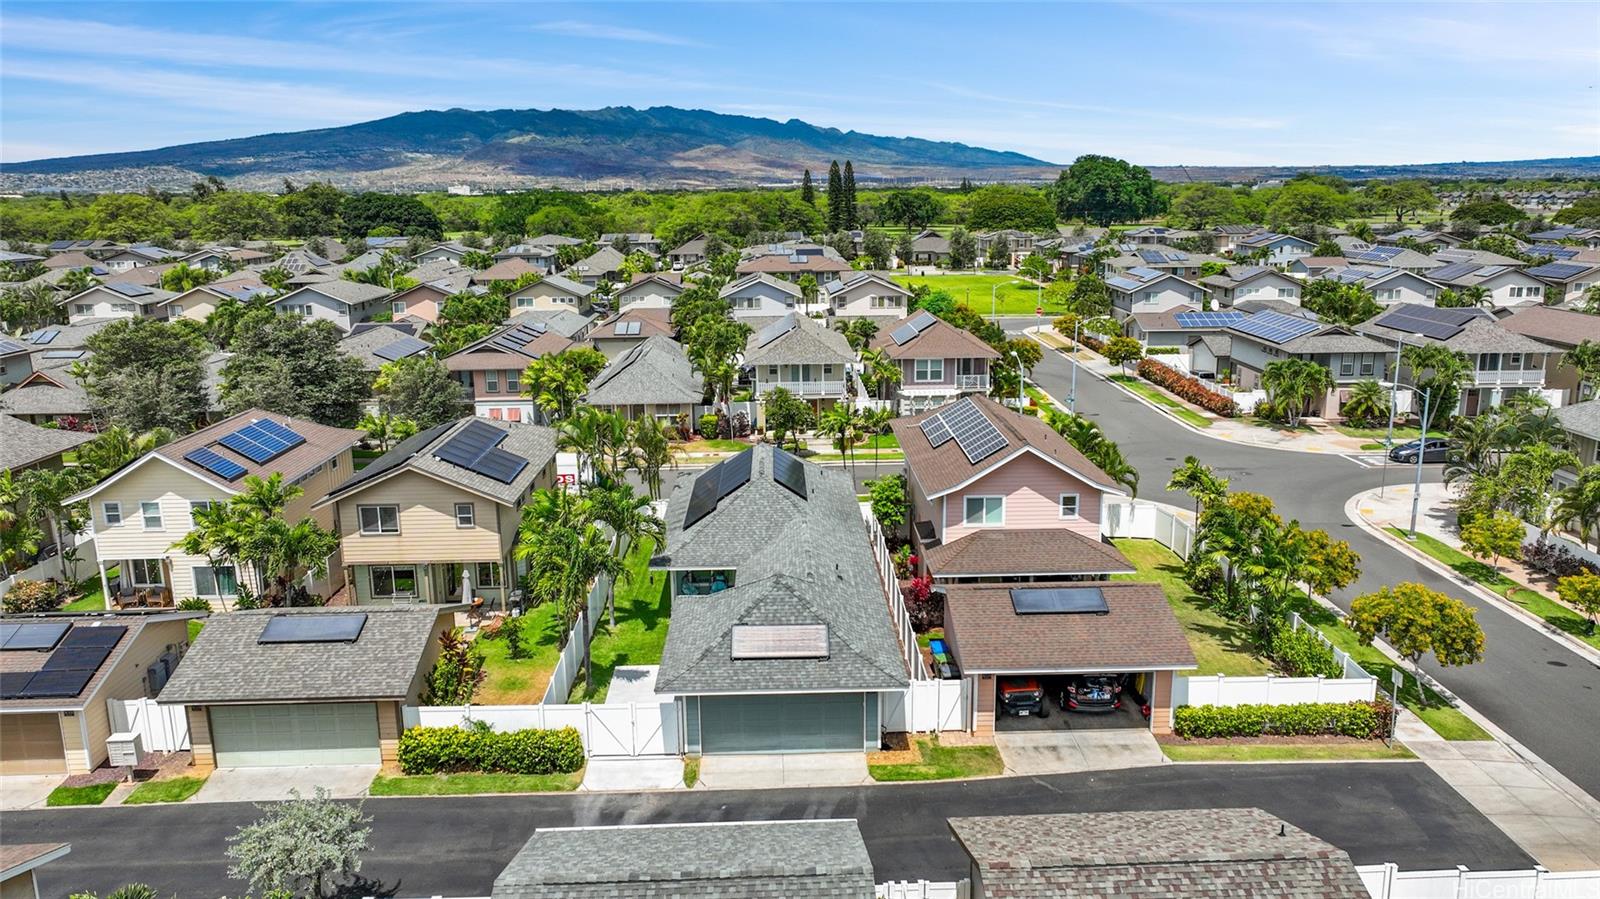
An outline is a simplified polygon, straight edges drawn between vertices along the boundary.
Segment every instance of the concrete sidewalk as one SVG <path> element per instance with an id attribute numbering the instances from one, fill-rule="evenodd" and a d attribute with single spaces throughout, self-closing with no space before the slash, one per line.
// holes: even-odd
<path id="1" fill-rule="evenodd" d="M 865 753 L 859 752 L 821 752 L 817 753 L 726 755 L 709 755 L 702 757 L 699 779 L 695 789 L 717 790 L 770 789 L 789 787 L 828 787 L 868 785 L 874 783 L 867 770 Z"/>

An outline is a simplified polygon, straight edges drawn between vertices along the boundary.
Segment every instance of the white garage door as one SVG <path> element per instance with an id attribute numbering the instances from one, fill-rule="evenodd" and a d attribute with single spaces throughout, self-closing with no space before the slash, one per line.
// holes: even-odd
<path id="1" fill-rule="evenodd" d="M 213 739 L 218 767 L 380 764 L 377 709 L 373 703 L 324 703 L 297 705 L 218 706 L 209 708 Z"/>

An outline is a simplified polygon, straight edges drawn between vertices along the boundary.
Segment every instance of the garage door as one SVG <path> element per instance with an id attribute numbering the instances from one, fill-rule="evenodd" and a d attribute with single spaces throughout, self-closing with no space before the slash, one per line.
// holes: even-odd
<path id="1" fill-rule="evenodd" d="M 702 697 L 700 709 L 702 753 L 790 752 L 841 750 L 863 751 L 864 694 L 846 693 L 842 694 L 805 694 L 786 696 Z"/>
<path id="2" fill-rule="evenodd" d="M 380 764 L 376 706 L 371 703 L 325 703 L 300 705 L 212 706 L 209 712 L 218 767 Z"/>
<path id="3" fill-rule="evenodd" d="M 0 774 L 62 774 L 67 773 L 58 714 L 0 715 Z"/>

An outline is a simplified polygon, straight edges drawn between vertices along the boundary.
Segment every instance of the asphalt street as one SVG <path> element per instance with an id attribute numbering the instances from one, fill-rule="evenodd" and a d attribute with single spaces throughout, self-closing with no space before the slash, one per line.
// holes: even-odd
<path id="1" fill-rule="evenodd" d="M 357 896 L 487 896 L 495 877 L 537 827 L 808 818 L 852 818 L 858 821 L 879 879 L 953 880 L 966 875 L 964 856 L 950 837 L 944 818 L 955 816 L 1216 807 L 1261 807 L 1347 850 L 1357 864 L 1395 862 L 1405 869 L 1447 868 L 1461 863 L 1477 870 L 1531 867 L 1532 860 L 1420 762 L 1298 765 L 1185 765 L 1086 774 L 925 784 L 889 784 L 860 788 L 631 794 L 584 794 L 367 800 L 365 810 L 375 819 Z M 201 897 L 244 894 L 245 886 L 227 877 L 226 838 L 261 814 L 251 803 L 48 810 L 7 813 L 2 826 L 5 843 L 71 841 L 71 854 L 41 870 L 41 896 L 60 897 L 83 890 L 104 894 L 131 881 L 150 884 L 160 896 Z M 1129 839 L 1159 839 L 1159 835 L 1130 834 Z"/>
<path id="2" fill-rule="evenodd" d="M 1379 485 L 1380 469 L 1364 467 L 1346 458 L 1236 445 L 1199 435 L 1132 398 L 1117 387 L 1079 371 L 1077 410 L 1098 422 L 1108 437 L 1117 442 L 1141 475 L 1140 497 L 1188 503 L 1187 495 L 1163 491 L 1171 471 L 1188 455 L 1195 455 L 1231 481 L 1231 487 L 1271 496 L 1282 514 L 1349 542 L 1363 559 L 1358 583 L 1330 598 L 1346 609 L 1354 596 L 1400 582 L 1419 582 L 1472 604 L 1486 639 L 1485 659 L 1474 666 L 1444 669 L 1426 660 L 1422 666 L 1431 675 L 1589 793 L 1600 798 L 1600 668 L 1558 642 L 1473 595 L 1350 522 L 1343 512 L 1346 501 L 1356 493 Z M 1048 350 L 1032 378 L 1064 403 L 1070 390 L 1072 364 L 1067 358 Z M 1389 484 L 1409 479 L 1410 471 L 1389 467 Z M 1425 467 L 1425 480 L 1438 481 L 1440 465 Z M 1012 330 L 1034 323 L 1029 319 L 1004 322 Z"/>

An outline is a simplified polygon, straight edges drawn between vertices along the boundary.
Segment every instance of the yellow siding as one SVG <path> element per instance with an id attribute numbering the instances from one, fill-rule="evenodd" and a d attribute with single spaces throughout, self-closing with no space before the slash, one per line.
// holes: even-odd
<path id="1" fill-rule="evenodd" d="M 391 702 L 377 702 L 378 730 L 381 762 L 386 765 L 398 765 L 398 745 L 401 717 L 401 708 L 399 703 Z"/>
<path id="2" fill-rule="evenodd" d="M 83 732 L 79 714 L 63 712 L 59 716 L 63 748 L 68 774 L 77 774 L 86 773 L 91 769 L 84 748 Z"/>
<path id="3" fill-rule="evenodd" d="M 496 502 L 415 472 L 407 471 L 378 483 L 337 502 L 339 530 L 345 566 L 380 563 L 409 563 L 499 561 L 502 557 Z M 397 505 L 400 513 L 400 533 L 392 535 L 361 535 L 357 507 L 367 505 Z M 475 525 L 467 529 L 456 526 L 454 507 L 457 502 L 473 502 L 475 509 Z"/>
<path id="4" fill-rule="evenodd" d="M 146 680 L 148 667 L 170 649 L 180 651 L 187 642 L 187 622 L 183 620 L 147 624 L 94 692 L 82 713 L 88 730 L 88 753 L 93 767 L 103 763 L 108 757 L 105 742 L 112 732 L 106 699 L 132 699 L 146 697 L 148 693 Z"/>
<path id="5" fill-rule="evenodd" d="M 204 558 L 187 556 L 170 548 L 192 528 L 190 501 L 226 501 L 230 494 L 162 461 L 152 459 L 90 497 L 97 557 L 108 566 L 124 559 L 170 558 L 169 586 L 175 600 L 195 595 L 192 567 L 208 565 Z M 159 502 L 162 516 L 160 529 L 145 530 L 141 513 L 141 502 Z M 108 527 L 103 513 L 106 502 L 120 502 L 123 524 Z"/>
<path id="6" fill-rule="evenodd" d="M 438 616 L 431 633 L 428 644 L 406 698 L 406 703 L 413 705 L 421 705 L 421 697 L 426 680 L 441 652 L 440 636 L 456 627 L 455 614 Z"/>
<path id="7" fill-rule="evenodd" d="M 1155 672 L 1151 702 L 1151 717 L 1150 722 L 1152 732 L 1159 735 L 1170 735 L 1172 731 L 1172 694 L 1174 679 L 1174 673 L 1170 671 Z"/>
<path id="8" fill-rule="evenodd" d="M 206 707 L 190 706 L 187 709 L 193 766 L 198 769 L 209 770 L 215 768 L 215 756 L 214 747 L 209 728 L 209 722 Z"/>

